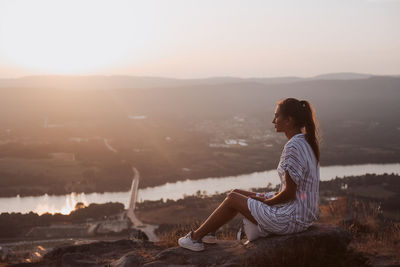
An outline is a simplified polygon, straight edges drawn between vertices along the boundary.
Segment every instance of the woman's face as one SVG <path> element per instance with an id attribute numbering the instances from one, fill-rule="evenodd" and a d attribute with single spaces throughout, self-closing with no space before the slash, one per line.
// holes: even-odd
<path id="1" fill-rule="evenodd" d="M 285 132 L 288 123 L 288 119 L 283 116 L 280 111 L 279 104 L 276 108 L 273 121 L 271 122 L 275 124 L 275 131 L 278 132 Z"/>

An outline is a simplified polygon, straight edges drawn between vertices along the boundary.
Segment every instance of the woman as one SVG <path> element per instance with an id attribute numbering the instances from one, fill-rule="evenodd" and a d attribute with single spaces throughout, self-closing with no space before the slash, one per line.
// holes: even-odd
<path id="1" fill-rule="evenodd" d="M 289 234 L 306 230 L 317 218 L 318 212 L 319 178 L 319 161 L 320 157 L 317 124 L 313 108 L 308 101 L 302 101 L 292 98 L 288 98 L 278 103 L 273 121 L 275 125 L 275 132 L 284 132 L 288 140 L 284 147 L 277 170 L 281 180 L 281 186 L 279 192 L 273 196 L 265 195 L 237 189 L 233 190 L 198 229 L 177 240 L 180 246 L 195 251 L 201 251 L 205 249 L 201 238 L 215 231 L 240 213 L 247 219 L 256 225 L 261 235 L 274 234 Z"/>

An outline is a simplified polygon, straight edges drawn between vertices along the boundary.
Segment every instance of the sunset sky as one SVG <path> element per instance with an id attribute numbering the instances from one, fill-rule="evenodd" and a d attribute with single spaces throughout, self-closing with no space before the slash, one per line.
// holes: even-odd
<path id="1" fill-rule="evenodd" d="M 183 78 L 200 78 L 214 76 L 260 77 L 287 76 L 300 76 L 304 77 L 333 72 L 353 72 L 377 74 L 400 74 L 400 0 L 296 0 L 288 1 L 248 0 L 158 0 L 128 1 L 114 0 L 110 1 L 98 0 L 0 0 L 0 78 L 14 78 L 28 75 L 51 74 L 67 74 L 90 75 L 94 74 L 156 76 Z"/>

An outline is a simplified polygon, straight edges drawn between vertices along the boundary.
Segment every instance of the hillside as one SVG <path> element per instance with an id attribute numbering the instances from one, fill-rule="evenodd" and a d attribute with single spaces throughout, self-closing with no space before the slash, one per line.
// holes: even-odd
<path id="1" fill-rule="evenodd" d="M 265 84 L 248 79 L 227 83 L 233 80 L 226 78 L 216 79 L 215 83 L 184 81 L 192 84 L 143 89 L 123 88 L 85 90 L 86 86 L 78 90 L 49 88 L 42 83 L 34 88 L 0 88 L 0 163 L 8 167 L 2 171 L 2 184 L 0 192 L 1 196 L 32 195 L 51 193 L 121 191 L 128 190 L 130 185 L 129 164 L 134 166 L 142 173 L 141 187 L 153 186 L 178 180 L 235 175 L 276 168 L 285 140 L 284 136 L 274 133 L 271 121 L 277 100 L 290 96 L 310 100 L 316 109 L 322 132 L 321 165 L 400 162 L 400 145 L 398 141 L 400 132 L 400 107 L 397 102 L 400 97 L 400 77 L 372 77 L 360 79 L 310 80 L 276 84 Z M 65 175 L 63 162 L 70 159 L 71 175 Z M 91 77 L 92 82 L 102 83 L 102 78 Z"/>

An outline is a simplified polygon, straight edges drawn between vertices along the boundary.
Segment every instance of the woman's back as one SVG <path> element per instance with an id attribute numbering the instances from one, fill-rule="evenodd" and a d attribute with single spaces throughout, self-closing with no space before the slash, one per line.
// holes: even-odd
<path id="1" fill-rule="evenodd" d="M 318 214 L 319 194 L 319 182 L 320 178 L 319 169 L 319 165 L 312 149 L 305 138 L 305 134 L 300 133 L 294 136 L 287 142 L 283 150 L 278 167 L 278 172 L 281 179 L 281 191 L 285 185 L 285 171 L 288 171 L 292 179 L 297 184 L 296 193 L 296 199 L 284 205 L 287 209 L 292 211 L 291 214 L 292 218 L 299 224 L 308 227 L 313 221 L 317 219 Z"/>

